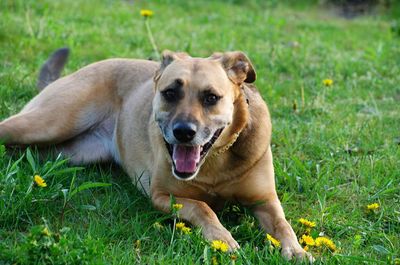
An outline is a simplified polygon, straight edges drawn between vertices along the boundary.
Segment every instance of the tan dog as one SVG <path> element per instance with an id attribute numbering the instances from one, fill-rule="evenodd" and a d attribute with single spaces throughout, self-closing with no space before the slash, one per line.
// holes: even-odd
<path id="1" fill-rule="evenodd" d="M 170 212 L 170 194 L 174 195 L 176 202 L 184 205 L 180 212 L 182 218 L 201 228 L 206 240 L 224 240 L 232 250 L 240 247 L 227 229 L 223 227 L 212 209 L 227 200 L 233 200 L 252 207 L 263 228 L 269 233 L 281 241 L 283 257 L 290 258 L 294 257 L 312 260 L 311 256 L 301 248 L 294 232 L 286 219 L 275 190 L 274 173 L 270 144 L 271 124 L 268 109 L 258 92 L 251 84 L 255 81 L 256 75 L 251 62 L 242 52 L 231 52 L 215 54 L 208 58 L 193 58 L 186 54 L 165 51 L 161 64 L 152 61 L 125 59 L 112 59 L 95 63 L 52 83 L 26 105 L 20 113 L 0 122 L 0 139 L 8 144 L 34 144 L 42 146 L 53 145 L 74 163 L 79 164 L 114 160 L 121 164 L 137 186 L 150 196 L 155 207 L 165 212 Z"/>

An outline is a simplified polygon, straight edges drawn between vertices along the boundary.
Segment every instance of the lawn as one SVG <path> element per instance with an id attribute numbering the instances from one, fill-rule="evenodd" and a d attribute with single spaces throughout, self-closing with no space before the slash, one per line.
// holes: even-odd
<path id="1" fill-rule="evenodd" d="M 311 237 L 326 236 L 338 247 L 335 252 L 316 246 L 308 247 L 320 264 L 400 264 L 400 36 L 396 31 L 396 17 L 387 12 L 348 20 L 336 15 L 332 10 L 314 4 L 310 1 L 297 1 L 295 6 L 288 1 L 124 1 L 100 0 L 96 1 L 2 0 L 0 7 L 0 120 L 18 112 L 36 93 L 36 79 L 40 66 L 54 49 L 69 46 L 72 54 L 63 74 L 70 73 L 90 63 L 111 57 L 157 58 L 151 46 L 140 10 L 144 8 L 154 10 L 149 22 L 156 42 L 160 49 L 185 51 L 194 56 L 208 56 L 215 51 L 243 50 L 254 63 L 258 76 L 256 84 L 270 108 L 273 124 L 272 145 L 278 193 L 288 219 L 300 238 L 306 229 L 298 220 L 303 217 L 317 224 L 310 232 Z M 0 144 L 0 264 L 216 264 L 282 264 L 286 262 L 266 238 L 249 210 L 236 205 L 228 205 L 219 215 L 224 225 L 229 229 L 242 247 L 236 254 L 214 251 L 195 227 L 189 235 L 173 229 L 174 217 L 157 212 L 151 204 L 130 182 L 128 176 L 115 165 L 97 165 L 72 168 L 64 159 L 55 156 L 39 160 L 35 148 L 6 150 Z M 48 186 L 42 188 L 33 183 L 33 177 L 38 174 L 43 177 Z M 378 209 L 368 210 L 367 205 L 379 203 Z M 322 83 L 327 78 L 334 83 L 329 86 Z"/>

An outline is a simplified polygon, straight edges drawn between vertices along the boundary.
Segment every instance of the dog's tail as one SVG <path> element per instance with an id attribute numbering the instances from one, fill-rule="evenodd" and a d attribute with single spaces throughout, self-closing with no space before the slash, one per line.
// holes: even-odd
<path id="1" fill-rule="evenodd" d="M 69 49 L 65 47 L 66 48 L 61 48 L 55 51 L 49 58 L 41 68 L 38 79 L 37 86 L 39 90 L 40 91 L 45 88 L 45 87 L 59 78 L 62 71 L 68 59 L 69 53 Z"/>

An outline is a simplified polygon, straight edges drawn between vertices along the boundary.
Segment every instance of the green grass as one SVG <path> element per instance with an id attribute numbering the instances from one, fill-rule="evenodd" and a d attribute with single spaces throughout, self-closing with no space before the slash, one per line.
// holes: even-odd
<path id="1" fill-rule="evenodd" d="M 287 216 L 299 237 L 302 229 L 297 220 L 302 217 L 315 221 L 314 236 L 321 232 L 332 239 L 340 250 L 335 254 L 311 249 L 320 264 L 394 264 L 400 257 L 400 59 L 400 38 L 391 28 L 393 18 L 384 14 L 348 20 L 335 16 L 331 11 L 306 3 L 293 6 L 275 1 L 165 1 L 150 2 L 102 0 L 98 1 L 42 1 L 4 0 L 0 4 L 0 120 L 19 111 L 28 100 L 37 93 L 35 86 L 38 69 L 52 51 L 63 46 L 71 47 L 72 55 L 64 73 L 70 73 L 94 61 L 114 57 L 155 58 L 139 11 L 142 7 L 152 9 L 155 13 L 150 22 L 158 46 L 162 49 L 187 51 L 195 56 L 208 56 L 215 51 L 244 50 L 255 64 L 258 76 L 256 84 L 270 108 L 273 122 L 273 149 L 278 193 Z M 136 190 L 125 173 L 113 165 L 95 165 L 75 169 L 56 157 L 38 161 L 34 151 L 32 158 L 23 150 L 0 150 L 0 264 L 33 263 L 73 264 L 100 264 L 211 264 L 214 255 L 224 263 L 230 263 L 230 255 L 214 253 L 195 227 L 191 235 L 176 233 L 171 244 L 173 218 L 155 210 L 148 199 Z M 249 209 L 229 205 L 219 216 L 242 247 L 236 255 L 238 264 L 280 264 L 285 262 L 276 251 L 271 251 Z M 86 182 L 111 182 L 112 186 L 86 189 L 65 200 L 64 195 Z M 48 186 L 44 189 L 32 185 L 32 176 L 38 173 L 45 177 Z M 382 206 L 374 213 L 366 213 L 366 205 L 377 202 Z M 330 77 L 334 82 L 332 87 L 324 87 L 321 81 Z M 42 235 L 44 227 L 48 227 L 53 237 Z M 164 227 L 158 230 L 152 226 L 159 221 Z M 69 233 L 63 233 L 62 227 L 70 227 Z M 54 255 L 60 257 L 58 261 L 50 261 Z"/>

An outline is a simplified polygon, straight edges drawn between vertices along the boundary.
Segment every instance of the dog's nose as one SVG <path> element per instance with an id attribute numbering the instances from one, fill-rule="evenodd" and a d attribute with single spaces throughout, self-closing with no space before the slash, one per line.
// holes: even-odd
<path id="1" fill-rule="evenodd" d="M 178 122 L 174 124 L 173 129 L 173 133 L 175 137 L 178 141 L 186 143 L 187 142 L 192 141 L 196 134 L 197 127 L 195 124 L 191 123 L 188 123 Z"/>

